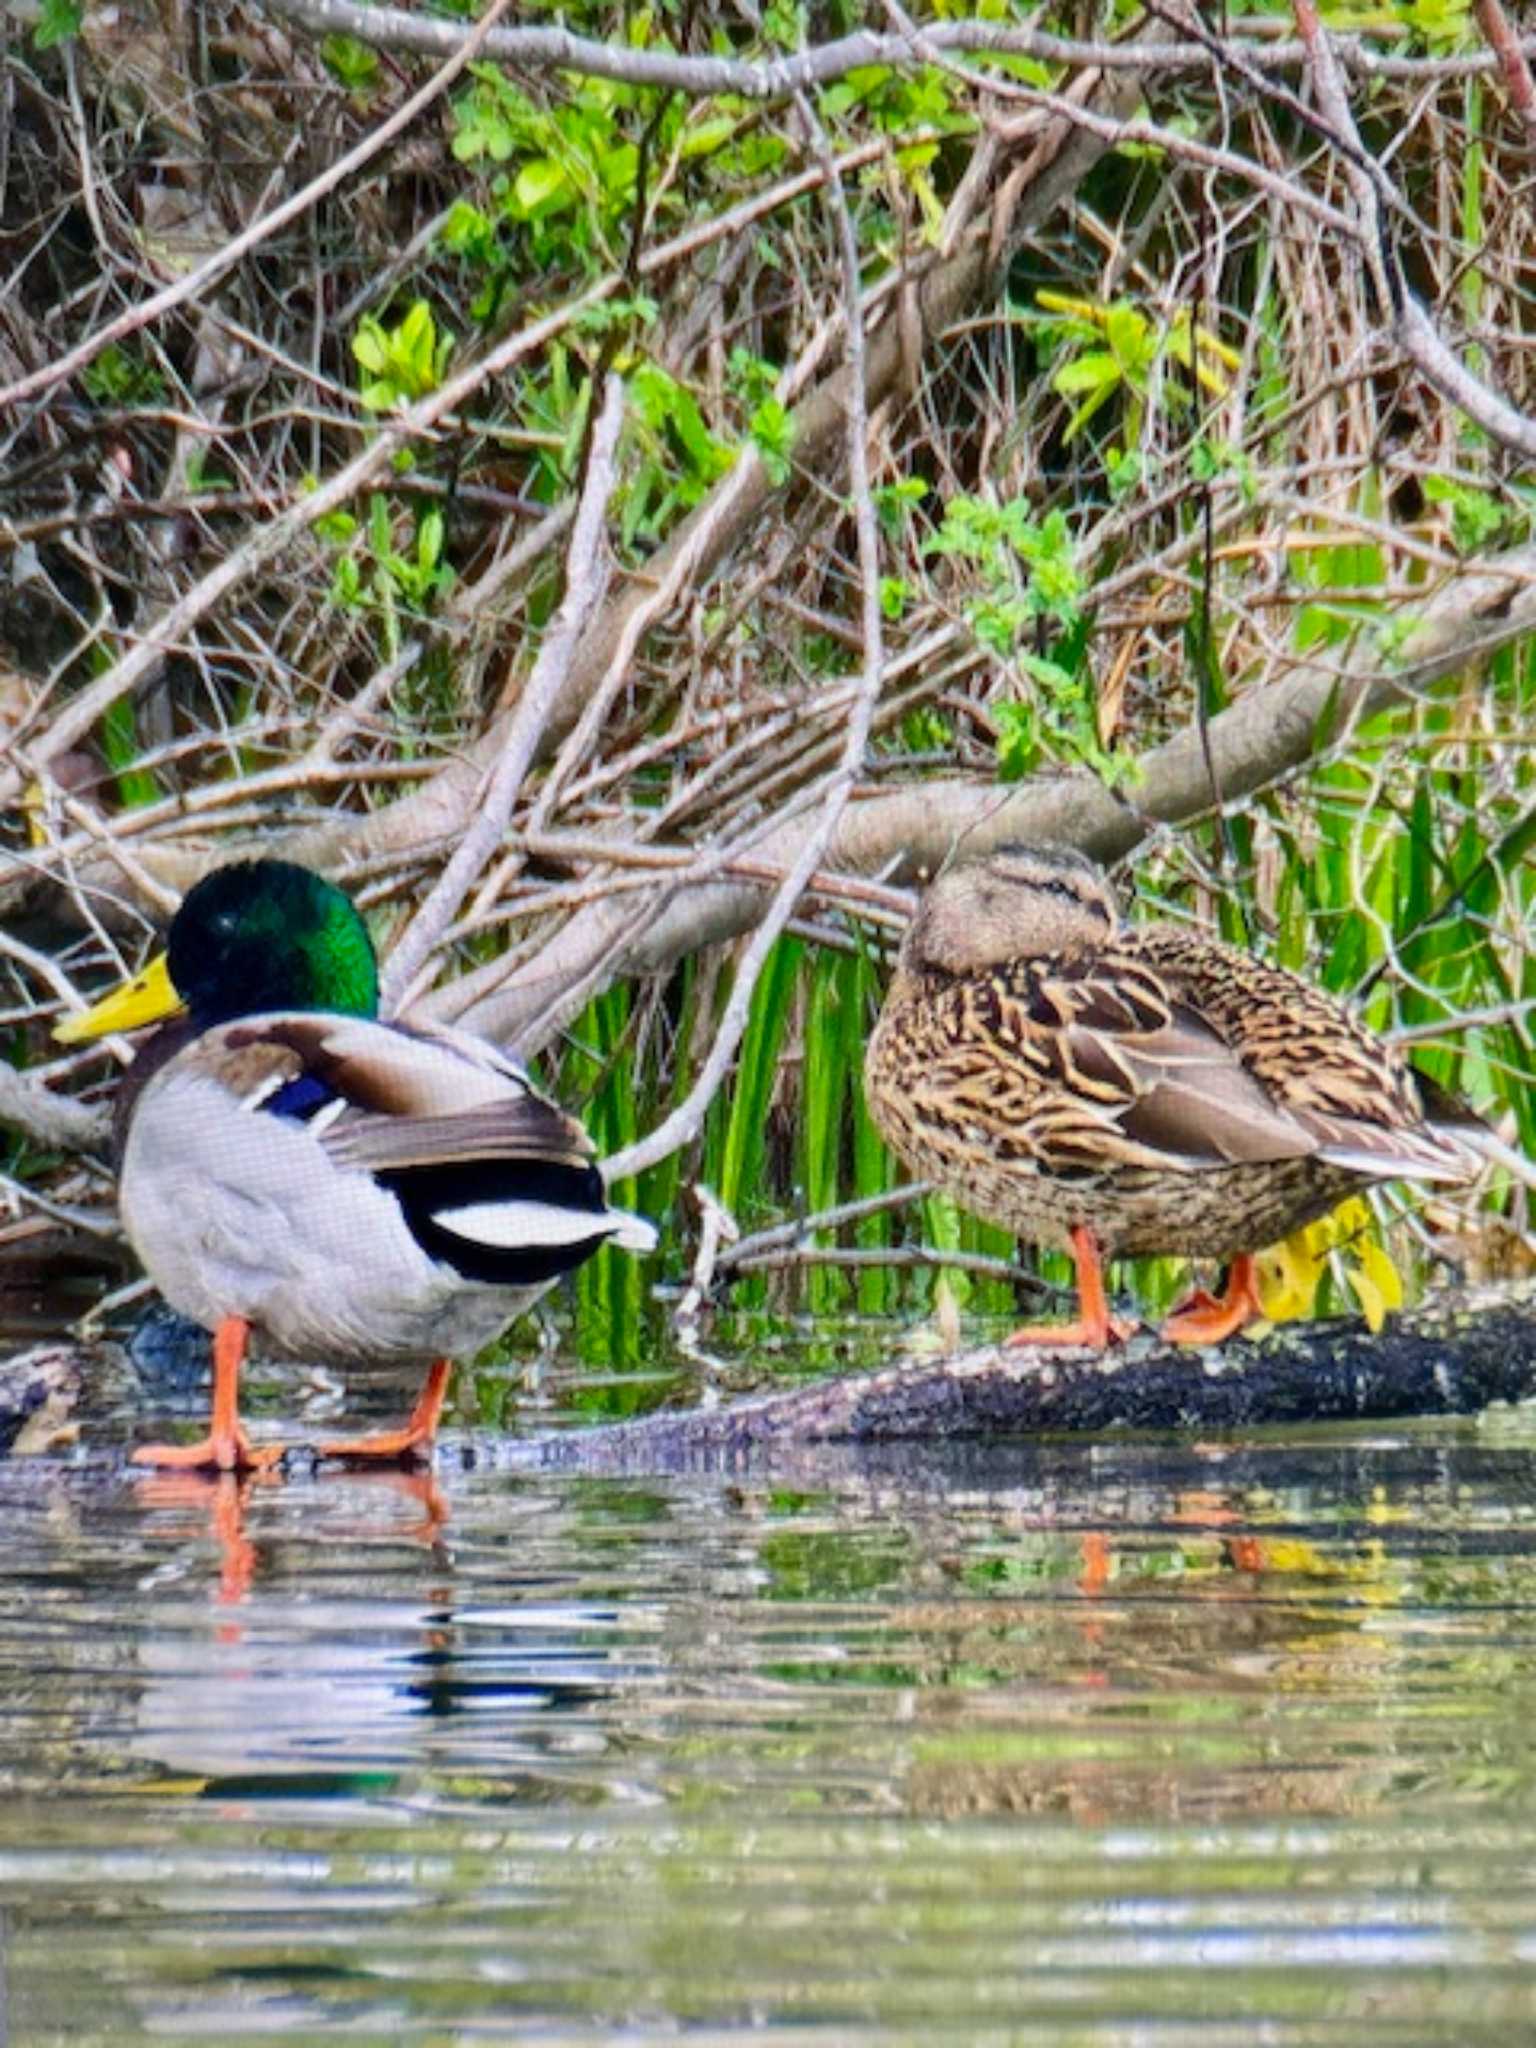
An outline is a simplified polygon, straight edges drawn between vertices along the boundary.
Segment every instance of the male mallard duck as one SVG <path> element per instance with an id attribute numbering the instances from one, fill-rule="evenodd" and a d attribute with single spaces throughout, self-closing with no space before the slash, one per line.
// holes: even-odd
<path id="1" fill-rule="evenodd" d="M 141 1463 L 233 1469 L 274 1462 L 282 1447 L 254 1449 L 237 1419 L 238 1372 L 253 1328 L 280 1354 L 310 1359 L 431 1362 L 426 1386 L 404 1430 L 320 1447 L 324 1456 L 406 1458 L 429 1455 L 454 1356 L 486 1344 L 560 1275 L 610 1241 L 642 1253 L 656 1242 L 649 1222 L 610 1208 L 583 1128 L 538 1093 L 517 1061 L 465 1033 L 377 1021 L 377 962 L 364 922 L 346 895 L 308 870 L 285 862 L 258 859 L 218 869 L 190 890 L 170 926 L 166 952 L 143 973 L 55 1031 L 66 1043 L 173 1017 L 137 1055 L 119 1098 L 120 1209 L 127 1234 L 161 1292 L 177 1310 L 216 1332 L 210 1434 L 195 1446 L 143 1446 Z"/>
<path id="2" fill-rule="evenodd" d="M 1260 1314 L 1252 1254 L 1324 1214 L 1347 1196 L 1377 1181 L 1464 1182 L 1475 1175 L 1477 1120 L 1326 994 L 1191 927 L 1126 928 L 1103 875 L 1087 860 L 1066 849 L 1012 845 L 941 874 L 920 901 L 866 1057 L 866 1087 L 873 1120 L 906 1165 L 952 1192 L 966 1208 L 1032 1242 L 1072 1252 L 1081 1312 L 1074 1323 L 1021 1330 L 1011 1341 L 1101 1345 L 1128 1332 L 1107 1310 L 1103 1257 L 1178 1254 L 1232 1261 L 1222 1297 L 1197 1292 L 1162 1328 L 1173 1341 L 1215 1343 Z"/>

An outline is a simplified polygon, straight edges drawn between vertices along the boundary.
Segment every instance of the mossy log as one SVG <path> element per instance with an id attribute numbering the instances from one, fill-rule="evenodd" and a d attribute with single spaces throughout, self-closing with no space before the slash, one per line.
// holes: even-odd
<path id="1" fill-rule="evenodd" d="M 1270 1329 L 1262 1336 L 1199 1352 L 1142 1338 L 1106 1353 L 994 1347 L 941 1358 L 913 1358 L 870 1372 L 748 1398 L 710 1410 L 668 1411 L 635 1421 L 489 1446 L 477 1437 L 471 1453 L 509 1467 L 601 1473 L 732 1467 L 773 1461 L 774 1453 L 815 1442 L 872 1444 L 1098 1434 L 1118 1430 L 1232 1432 L 1268 1425 L 1463 1415 L 1536 1396 L 1536 1291 L 1443 1294 L 1373 1335 L 1362 1321 L 1345 1319 Z"/>

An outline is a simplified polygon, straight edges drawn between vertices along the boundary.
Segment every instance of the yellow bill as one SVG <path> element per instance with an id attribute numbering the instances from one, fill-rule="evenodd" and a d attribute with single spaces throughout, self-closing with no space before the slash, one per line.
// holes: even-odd
<path id="1" fill-rule="evenodd" d="M 162 953 L 138 975 L 116 987 L 87 1010 L 58 1023 L 51 1034 L 58 1043 L 73 1044 L 117 1032 L 130 1031 L 171 1016 L 185 1007 L 170 978 L 166 956 Z"/>

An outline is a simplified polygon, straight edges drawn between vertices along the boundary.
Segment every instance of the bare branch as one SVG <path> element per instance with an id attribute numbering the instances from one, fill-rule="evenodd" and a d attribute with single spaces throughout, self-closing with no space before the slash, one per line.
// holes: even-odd
<path id="1" fill-rule="evenodd" d="M 110 1130 L 110 1118 L 106 1110 L 83 1104 L 57 1093 L 32 1076 L 19 1072 L 0 1058 L 0 1123 L 22 1131 L 43 1145 L 75 1151 L 92 1150 L 106 1143 Z"/>
<path id="2" fill-rule="evenodd" d="M 508 725 L 502 753 L 476 807 L 470 827 L 385 965 L 380 996 L 387 1011 L 402 1008 L 408 1001 L 414 979 L 447 930 L 467 894 L 505 832 L 525 776 L 543 736 L 546 719 L 562 687 L 582 631 L 606 589 L 609 573 L 603 529 L 616 468 L 617 448 L 624 410 L 624 386 L 620 378 L 610 373 L 591 440 L 587 472 L 567 554 L 565 595 L 543 638 L 536 661 Z"/>
<path id="3" fill-rule="evenodd" d="M 689 56 L 588 39 L 559 28 L 515 27 L 496 31 L 485 49 L 491 59 L 538 72 L 563 71 L 696 96 L 736 95 L 755 100 L 787 99 L 868 66 L 898 66 L 911 56 L 907 36 L 864 30 L 792 55 L 759 60 Z M 923 32 L 934 51 L 1022 56 L 1075 68 L 1140 70 L 1144 64 L 1169 73 L 1211 69 L 1212 53 L 1197 41 L 1145 45 L 1132 55 L 1125 43 L 1083 41 L 988 20 L 938 21 Z M 377 47 L 440 56 L 455 48 L 465 31 L 457 22 L 415 14 L 400 8 L 355 5 L 351 0 L 261 0 L 269 13 L 296 22 L 315 35 L 344 34 Z M 1347 46 L 1348 67 L 1359 75 L 1416 79 L 1472 75 L 1492 70 L 1498 59 L 1486 52 L 1435 60 L 1393 58 L 1370 50 L 1356 37 Z M 1295 69 L 1305 58 L 1305 45 L 1246 37 L 1242 45 L 1267 70 Z M 1536 54 L 1536 38 L 1526 37 L 1519 46 Z"/>
<path id="4" fill-rule="evenodd" d="M 864 759 L 881 682 L 883 641 L 879 597 L 879 535 L 869 476 L 865 312 L 856 241 L 841 182 L 827 137 L 808 100 L 800 95 L 796 106 L 827 177 L 826 192 L 836 229 L 843 276 L 845 342 L 848 368 L 847 451 L 861 574 L 863 661 L 861 685 L 848 720 L 847 733 L 837 771 L 829 781 L 814 823 L 742 957 L 714 1042 L 687 1097 L 647 1137 L 603 1162 L 609 1181 L 624 1179 L 660 1162 L 695 1138 L 735 1056 L 747 1024 L 752 996 L 769 952 L 831 844 Z"/>
<path id="5" fill-rule="evenodd" d="M 1536 142 L 1536 85 L 1527 51 L 1515 33 L 1499 0 L 1473 0 L 1474 11 L 1483 33 L 1498 64 L 1506 91 L 1531 140 Z"/>

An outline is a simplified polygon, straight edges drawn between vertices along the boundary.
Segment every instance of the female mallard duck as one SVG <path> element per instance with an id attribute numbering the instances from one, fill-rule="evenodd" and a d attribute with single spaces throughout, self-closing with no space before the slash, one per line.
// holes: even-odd
<path id="1" fill-rule="evenodd" d="M 1102 1345 L 1129 1330 L 1108 1312 L 1100 1262 L 1107 1256 L 1177 1254 L 1232 1261 L 1222 1297 L 1199 1292 L 1163 1325 L 1166 1339 L 1215 1343 L 1260 1314 L 1252 1256 L 1376 1181 L 1464 1182 L 1475 1175 L 1478 1121 L 1324 993 L 1191 927 L 1124 927 L 1105 879 L 1089 861 L 1065 849 L 1013 845 L 942 874 L 925 893 L 906 938 L 865 1065 L 871 1115 L 906 1165 L 950 1191 L 966 1208 L 1027 1240 L 1072 1252 L 1081 1312 L 1073 1323 L 1020 1330 L 1011 1341 Z"/>
<path id="2" fill-rule="evenodd" d="M 235 1469 L 275 1462 L 282 1447 L 253 1448 L 238 1420 L 238 1374 L 252 1329 L 281 1355 L 341 1361 L 366 1358 L 431 1364 L 426 1386 L 404 1430 L 319 1447 L 325 1456 L 408 1459 L 429 1456 L 454 1356 L 487 1344 L 553 1280 L 611 1241 L 638 1253 L 652 1249 L 656 1233 L 643 1219 L 609 1208 L 586 1132 L 534 1089 L 520 1064 L 483 1041 L 456 1032 L 377 1021 L 377 962 L 364 922 L 347 897 L 308 869 L 265 859 L 219 868 L 190 891 L 170 926 L 166 952 L 146 971 L 55 1032 L 66 1043 L 175 1016 L 138 1054 L 119 1099 L 120 1205 L 126 1233 L 171 1306 L 215 1332 L 212 1417 L 209 1435 L 195 1446 L 144 1446 L 135 1457 L 150 1464 Z"/>

